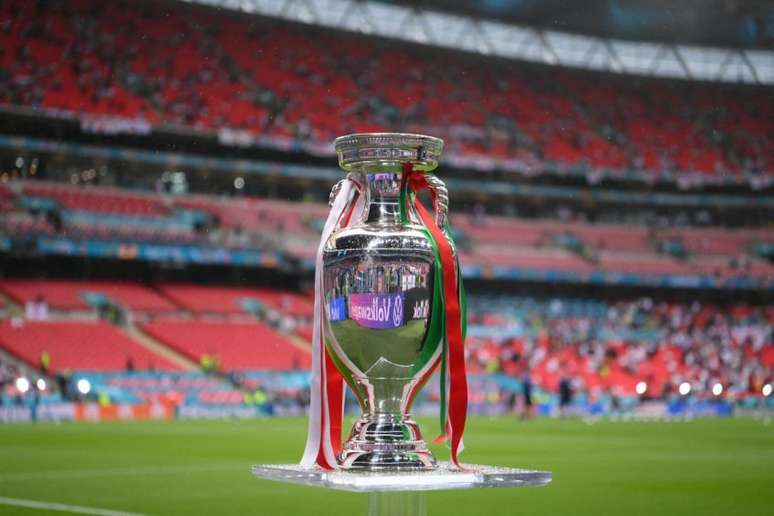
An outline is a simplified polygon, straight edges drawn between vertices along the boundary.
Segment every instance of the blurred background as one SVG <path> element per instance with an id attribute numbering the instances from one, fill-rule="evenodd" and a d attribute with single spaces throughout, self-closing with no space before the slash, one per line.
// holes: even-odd
<path id="1" fill-rule="evenodd" d="M 308 400 L 314 259 L 331 186 L 340 178 L 331 140 L 350 132 L 403 131 L 441 136 L 447 144 L 439 173 L 451 192 L 451 212 L 469 294 L 468 361 L 471 413 L 515 433 L 519 419 L 557 418 L 573 429 L 582 421 L 684 421 L 688 418 L 770 418 L 774 397 L 774 6 L 764 0 L 588 0 L 370 1 L 348 0 L 132 0 L 4 0 L 0 5 L 0 422 L 219 419 L 257 419 L 291 425 L 296 439 L 280 462 L 300 457 Z M 425 388 L 415 411 L 437 413 L 438 381 Z M 770 461 L 774 445 L 769 438 L 759 459 Z M 183 505 L 164 505 L 164 512 L 185 512 Z"/>

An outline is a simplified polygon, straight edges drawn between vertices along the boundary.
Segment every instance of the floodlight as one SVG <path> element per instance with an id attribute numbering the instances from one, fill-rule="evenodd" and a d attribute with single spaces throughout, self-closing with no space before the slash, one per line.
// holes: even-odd
<path id="1" fill-rule="evenodd" d="M 679 386 L 678 390 L 680 394 L 684 396 L 689 394 L 691 391 L 691 384 L 688 382 L 682 382 Z"/>
<path id="2" fill-rule="evenodd" d="M 27 392 L 28 391 L 30 387 L 30 383 L 28 379 L 24 377 L 18 377 L 15 382 L 15 386 L 18 391 L 23 394 Z"/>
<path id="3" fill-rule="evenodd" d="M 724 389 L 722 384 L 720 383 L 715 383 L 712 388 L 712 394 L 715 396 L 720 396 L 723 392 Z"/>
<path id="4" fill-rule="evenodd" d="M 76 385 L 77 389 L 80 393 L 84 395 L 88 394 L 91 390 L 91 385 L 88 379 L 79 379 Z"/>

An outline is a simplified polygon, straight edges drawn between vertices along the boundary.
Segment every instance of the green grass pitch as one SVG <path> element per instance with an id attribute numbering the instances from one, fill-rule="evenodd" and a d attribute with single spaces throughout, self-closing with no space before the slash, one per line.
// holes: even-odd
<path id="1" fill-rule="evenodd" d="M 594 422 L 537 419 L 528 421 L 506 418 L 470 418 L 464 459 L 469 462 L 547 469 L 554 472 L 554 483 L 542 488 L 436 492 L 428 494 L 430 515 L 642 515 L 657 516 L 699 514 L 771 515 L 774 505 L 774 426 L 763 420 L 744 419 L 700 420 L 685 422 Z M 195 421 L 82 424 L 0 424 L 0 496 L 150 514 L 361 515 L 366 513 L 367 496 L 256 480 L 250 475 L 250 464 L 292 462 L 300 457 L 305 437 L 306 419 L 281 418 L 244 421 Z M 0 505 L 0 515 L 46 514 L 45 510 Z M 428 437 L 435 429 L 435 420 L 421 419 Z M 447 459 L 446 450 L 436 448 L 437 457 Z"/>

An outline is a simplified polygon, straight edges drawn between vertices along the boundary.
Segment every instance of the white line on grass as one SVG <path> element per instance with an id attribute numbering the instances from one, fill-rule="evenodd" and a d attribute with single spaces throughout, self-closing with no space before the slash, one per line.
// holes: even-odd
<path id="1" fill-rule="evenodd" d="M 104 516 L 142 516 L 142 514 L 119 511 L 58 503 L 43 502 L 34 500 L 0 497 L 0 505 L 4 505 L 63 512 Z"/>

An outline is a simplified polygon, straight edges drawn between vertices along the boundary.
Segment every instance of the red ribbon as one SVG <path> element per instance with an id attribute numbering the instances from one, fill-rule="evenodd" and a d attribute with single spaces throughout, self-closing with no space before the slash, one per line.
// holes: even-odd
<path id="1" fill-rule="evenodd" d="M 457 457 L 466 422 L 468 392 L 465 367 L 464 344 L 462 333 L 462 317 L 459 299 L 459 279 L 453 250 L 442 228 L 437 225 L 435 218 L 421 203 L 415 195 L 414 206 L 421 221 L 431 234 L 438 248 L 442 273 L 445 313 L 445 332 L 447 348 L 447 361 L 450 386 L 448 404 L 448 418 L 446 428 L 447 434 L 438 439 L 451 439 L 451 461 L 457 466 L 462 468 Z M 403 187 L 408 181 L 408 186 L 415 192 L 428 190 L 435 205 L 435 191 L 430 187 L 424 174 L 414 170 L 412 163 L 404 163 L 401 181 Z"/>
<path id="2" fill-rule="evenodd" d="M 324 374 L 322 387 L 323 391 L 322 402 L 320 406 L 322 424 L 320 430 L 320 444 L 316 461 L 321 468 L 332 471 L 337 465 L 328 463 L 324 451 L 325 447 L 324 443 L 329 441 L 335 457 L 341 452 L 341 433 L 343 414 L 343 378 L 335 366 L 323 342 L 321 349 L 323 365 L 322 369 Z M 326 422 L 329 430 L 326 436 Z"/>

